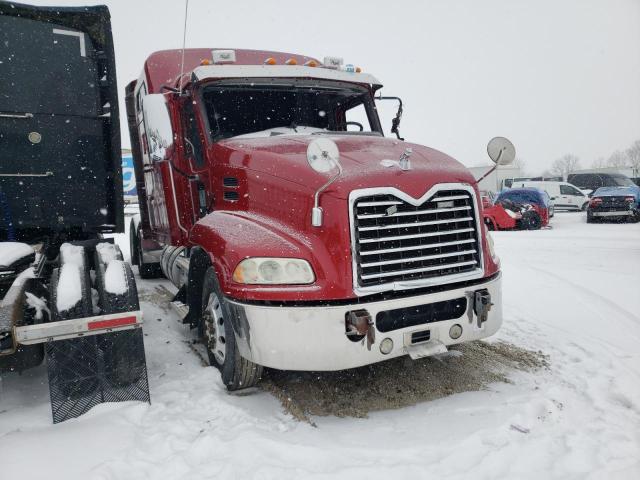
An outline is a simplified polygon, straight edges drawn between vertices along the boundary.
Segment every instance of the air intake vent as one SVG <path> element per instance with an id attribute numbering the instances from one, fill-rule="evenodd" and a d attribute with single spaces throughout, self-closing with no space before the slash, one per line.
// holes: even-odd
<path id="1" fill-rule="evenodd" d="M 236 191 L 225 191 L 223 195 L 225 201 L 238 201 L 239 199 L 239 193 Z"/>
<path id="2" fill-rule="evenodd" d="M 223 182 L 223 186 L 229 188 L 233 188 L 238 187 L 239 183 L 238 179 L 235 177 L 224 177 Z"/>

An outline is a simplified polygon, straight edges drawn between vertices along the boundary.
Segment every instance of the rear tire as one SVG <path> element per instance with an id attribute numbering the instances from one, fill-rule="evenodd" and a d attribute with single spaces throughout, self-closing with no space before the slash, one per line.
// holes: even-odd
<path id="1" fill-rule="evenodd" d="M 129 233 L 130 261 L 132 265 L 139 265 L 139 254 L 137 246 L 138 242 L 137 235 L 137 231 L 134 219 L 132 218 L 130 222 Z"/>
<path id="2" fill-rule="evenodd" d="M 260 379 L 263 367 L 252 362 L 242 357 L 237 346 L 233 325 L 235 321 L 232 311 L 228 306 L 220 288 L 214 268 L 210 266 L 205 274 L 201 299 L 202 305 L 202 317 L 200 321 L 200 329 L 202 336 L 202 341 L 207 351 L 210 365 L 215 366 L 220 371 L 223 383 L 230 392 L 254 386 Z"/>

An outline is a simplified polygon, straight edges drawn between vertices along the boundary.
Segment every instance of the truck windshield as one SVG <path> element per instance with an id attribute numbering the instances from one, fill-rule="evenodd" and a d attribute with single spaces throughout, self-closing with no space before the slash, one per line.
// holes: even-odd
<path id="1" fill-rule="evenodd" d="M 382 135 L 381 130 L 370 93 L 366 88 L 351 84 L 339 82 L 322 82 L 307 80 L 295 80 L 273 79 L 260 82 L 254 80 L 240 85 L 236 80 L 233 84 L 220 82 L 204 88 L 203 97 L 213 141 L 239 136 L 248 137 L 260 137 L 280 135 L 302 135 L 332 133 Z"/>

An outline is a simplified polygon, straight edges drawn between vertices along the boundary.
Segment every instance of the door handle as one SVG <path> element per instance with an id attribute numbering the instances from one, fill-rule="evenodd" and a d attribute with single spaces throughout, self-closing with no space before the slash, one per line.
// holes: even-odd
<path id="1" fill-rule="evenodd" d="M 7 118 L 22 119 L 26 119 L 33 118 L 33 114 L 31 113 L 18 113 L 0 112 L 0 118 Z"/>

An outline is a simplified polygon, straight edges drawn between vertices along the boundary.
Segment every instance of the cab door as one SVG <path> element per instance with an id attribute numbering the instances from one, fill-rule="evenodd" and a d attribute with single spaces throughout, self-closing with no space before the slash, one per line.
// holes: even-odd
<path id="1" fill-rule="evenodd" d="M 189 198 L 185 204 L 185 222 L 190 226 L 194 225 L 198 220 L 208 213 L 211 203 L 210 195 L 205 186 L 209 184 L 209 177 L 210 173 L 207 167 L 205 152 L 200 119 L 197 114 L 197 110 L 192 97 L 186 97 L 181 108 L 182 148 L 182 165 L 189 176 L 185 177 L 186 183 L 185 195 Z"/>

